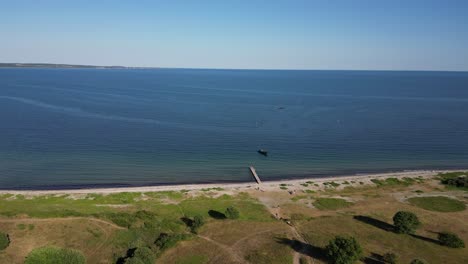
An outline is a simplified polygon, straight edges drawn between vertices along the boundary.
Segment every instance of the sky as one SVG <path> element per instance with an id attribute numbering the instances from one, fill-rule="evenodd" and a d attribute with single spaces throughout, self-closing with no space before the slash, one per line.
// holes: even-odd
<path id="1" fill-rule="evenodd" d="M 196 68 L 277 69 L 409 70 L 431 70 L 468 71 L 468 0 L 322 0 L 170 0 L 166 1 L 86 0 L 77 1 L 59 0 L 0 0 L 0 62 L 28 62 L 155 67 Z"/>

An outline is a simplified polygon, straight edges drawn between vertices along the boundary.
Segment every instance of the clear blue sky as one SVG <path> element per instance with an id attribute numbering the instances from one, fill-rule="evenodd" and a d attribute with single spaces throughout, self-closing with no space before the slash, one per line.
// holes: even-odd
<path id="1" fill-rule="evenodd" d="M 292 69 L 380 69 L 403 70 L 468 70 L 468 0 L 435 0 L 345 0 L 341 1 L 333 0 L 227 0 L 115 1 L 19 0 L 0 0 L 0 62 L 37 62 L 137 66 L 207 68 L 269 68 Z"/>

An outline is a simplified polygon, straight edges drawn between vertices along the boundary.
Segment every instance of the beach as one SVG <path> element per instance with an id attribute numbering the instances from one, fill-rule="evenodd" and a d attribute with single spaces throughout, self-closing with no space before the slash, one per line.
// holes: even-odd
<path id="1" fill-rule="evenodd" d="M 0 190 L 0 194 L 17 194 L 29 196 L 56 194 L 107 194 L 127 192 L 133 193 L 138 192 L 186 191 L 205 191 L 211 189 L 217 189 L 222 192 L 239 192 L 251 190 L 267 191 L 278 191 L 279 186 L 287 186 L 291 190 L 299 190 L 304 188 L 301 184 L 309 183 L 308 189 L 315 189 L 317 190 L 327 188 L 325 183 L 334 182 L 341 185 L 337 187 L 338 190 L 347 186 L 355 186 L 371 184 L 373 179 L 400 178 L 422 178 L 426 179 L 435 177 L 440 173 L 459 171 L 466 171 L 464 170 L 416 170 L 414 171 L 408 171 L 394 172 L 338 176 L 306 178 L 300 179 L 289 179 L 269 181 L 264 181 L 260 184 L 256 183 L 252 177 L 252 182 L 236 183 L 221 183 L 199 184 L 166 185 L 154 186 L 128 187 L 102 188 L 67 189 L 57 190 Z M 344 186 L 342 182 L 347 182 Z"/>

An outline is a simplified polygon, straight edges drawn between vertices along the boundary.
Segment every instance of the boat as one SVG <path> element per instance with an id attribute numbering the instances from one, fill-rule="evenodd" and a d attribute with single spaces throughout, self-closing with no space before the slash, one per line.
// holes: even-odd
<path id="1" fill-rule="evenodd" d="M 268 155 L 268 151 L 267 151 L 263 149 L 259 149 L 257 152 L 260 154 L 265 155 L 263 156 L 267 156 Z"/>

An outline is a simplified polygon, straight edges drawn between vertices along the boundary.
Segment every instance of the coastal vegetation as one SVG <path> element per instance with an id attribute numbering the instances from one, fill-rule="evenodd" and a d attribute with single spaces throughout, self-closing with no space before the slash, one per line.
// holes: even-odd
<path id="1" fill-rule="evenodd" d="M 410 264 L 427 264 L 427 262 L 423 260 L 417 259 L 415 259 L 411 261 Z"/>
<path id="2" fill-rule="evenodd" d="M 226 209 L 225 216 L 229 219 L 237 219 L 241 216 L 240 215 L 239 211 L 235 208 L 231 206 Z"/>
<path id="3" fill-rule="evenodd" d="M 9 246 L 10 242 L 9 237 L 7 234 L 0 232 L 0 250 L 4 250 L 5 249 Z"/>
<path id="4" fill-rule="evenodd" d="M 453 248 L 463 248 L 466 246 L 465 245 L 464 241 L 455 234 L 454 233 L 446 232 L 442 232 L 438 234 L 438 239 L 441 244 L 442 245 Z"/>
<path id="5" fill-rule="evenodd" d="M 468 172 L 449 172 L 445 173 L 439 173 L 438 176 L 442 184 L 443 184 L 450 188 L 455 188 L 464 190 L 468 191 Z"/>
<path id="6" fill-rule="evenodd" d="M 317 198 L 313 204 L 317 209 L 324 210 L 336 210 L 342 208 L 349 207 L 352 203 L 340 198 Z"/>
<path id="7" fill-rule="evenodd" d="M 384 263 L 391 264 L 396 264 L 398 259 L 397 255 L 395 253 L 389 252 L 387 253 L 386 253 L 382 256 L 382 260 Z"/>
<path id="8" fill-rule="evenodd" d="M 71 249 L 54 247 L 50 246 L 38 248 L 31 251 L 26 258 L 24 264 L 54 264 L 58 263 L 77 264 L 85 264 L 86 262 L 84 255 L 80 252 L 76 250 Z"/>
<path id="9" fill-rule="evenodd" d="M 421 208 L 432 211 L 445 212 L 454 212 L 461 211 L 465 210 L 466 206 L 464 202 L 454 199 L 443 196 L 433 196 L 431 197 L 415 197 L 408 199 L 410 203 Z"/>
<path id="10" fill-rule="evenodd" d="M 354 237 L 346 237 L 338 236 L 331 240 L 325 249 L 328 259 L 331 263 L 338 264 L 351 264 L 361 258 L 362 254 L 362 249 L 360 245 Z"/>
<path id="11" fill-rule="evenodd" d="M 414 213 L 405 211 L 399 211 L 394 215 L 393 219 L 395 230 L 397 233 L 406 234 L 411 234 L 415 232 L 417 228 L 421 225 L 421 223 L 418 218 Z"/>
<path id="12" fill-rule="evenodd" d="M 351 263 L 360 261 L 366 263 L 425 263 L 420 261 L 430 259 L 437 263 L 468 263 L 468 255 L 464 243 L 468 237 L 466 233 L 468 210 L 429 210 L 414 202 L 413 198 L 431 198 L 441 196 L 465 204 L 465 190 L 451 189 L 445 194 L 440 188 L 444 186 L 439 179 L 427 178 L 421 181 L 416 178 L 412 184 L 393 184 L 378 186 L 370 180 L 344 183 L 338 180 L 334 180 L 339 186 L 332 188 L 311 184 L 305 185 L 287 183 L 288 190 L 279 190 L 279 184 L 264 187 L 264 191 L 248 188 L 234 190 L 225 187 L 208 191 L 196 190 L 86 194 L 54 194 L 32 195 L 28 193 L 0 195 L 0 231 L 8 240 L 7 247 L 0 251 L 0 263 L 23 263 L 32 256 L 40 257 L 50 254 L 69 256 L 66 250 L 83 256 L 87 263 L 114 263 L 118 264 L 153 263 L 270 263 L 274 264 L 317 263 Z M 439 203 L 439 207 L 452 207 L 447 203 Z M 410 182 L 399 177 L 399 181 Z"/>

